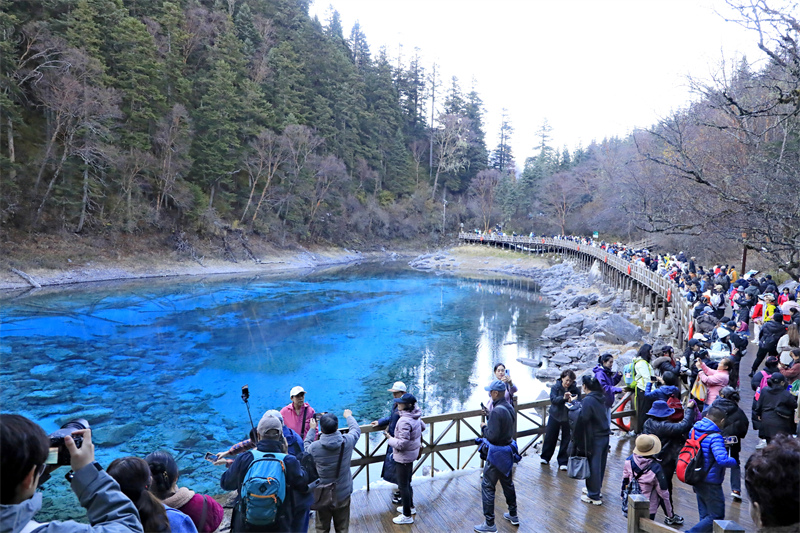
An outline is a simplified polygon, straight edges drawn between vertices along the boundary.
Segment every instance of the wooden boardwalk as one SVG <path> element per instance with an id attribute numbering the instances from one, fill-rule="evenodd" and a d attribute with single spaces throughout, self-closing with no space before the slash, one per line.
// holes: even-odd
<path id="1" fill-rule="evenodd" d="M 541 532 L 626 532 L 627 522 L 621 511 L 620 489 L 624 459 L 632 453 L 635 439 L 611 435 L 611 447 L 603 486 L 604 506 L 593 506 L 579 501 L 584 482 L 568 478 L 565 472 L 557 470 L 554 457 L 549 466 L 539 465 L 538 455 L 531 451 L 515 469 L 514 479 L 517 493 L 520 522 L 519 527 L 512 526 L 501 517 L 507 510 L 501 488 L 498 483 L 495 512 L 498 531 Z M 414 525 L 395 525 L 392 520 L 397 514 L 391 500 L 390 487 L 354 492 L 351 502 L 351 532 L 404 531 L 441 533 L 472 530 L 473 526 L 483 521 L 481 504 L 479 471 L 471 471 L 455 477 L 414 480 L 414 496 L 417 512 Z M 673 481 L 675 511 L 686 519 L 681 529 L 688 529 L 699 521 L 696 499 L 690 487 L 679 481 L 676 477 Z M 726 498 L 726 519 L 735 521 L 749 532 L 756 530 L 749 514 L 749 505 L 743 483 L 743 502 L 734 503 L 730 495 L 730 472 L 727 470 L 723 487 Z M 755 355 L 754 344 L 741 365 L 743 376 L 740 406 L 750 418 L 753 395 L 746 375 Z M 758 441 L 757 434 L 751 427 L 741 449 L 742 466 L 753 452 Z M 655 519 L 663 524 L 664 514 L 660 509 Z"/>

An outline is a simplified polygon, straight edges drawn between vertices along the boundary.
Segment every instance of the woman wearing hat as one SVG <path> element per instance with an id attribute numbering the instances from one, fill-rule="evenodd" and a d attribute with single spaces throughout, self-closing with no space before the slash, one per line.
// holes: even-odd
<path id="1" fill-rule="evenodd" d="M 399 524 L 410 524 L 414 522 L 412 515 L 416 513 L 413 500 L 413 490 L 411 486 L 413 463 L 418 457 L 421 446 L 421 434 L 425 429 L 425 424 L 421 419 L 421 412 L 417 404 L 416 398 L 411 393 L 406 393 L 393 401 L 398 404 L 399 419 L 395 428 L 394 437 L 385 432 L 388 445 L 392 447 L 398 486 L 401 494 L 402 506 L 397 508 L 400 515 L 394 518 L 393 522 Z"/>
<path id="2" fill-rule="evenodd" d="M 758 400 L 756 400 L 753 409 L 753 427 L 759 430 L 759 437 L 766 440 L 767 444 L 779 433 L 791 435 L 794 429 L 793 416 L 797 400 L 786 388 L 786 379 L 781 373 L 775 372 L 768 380 L 768 388 L 762 390 Z"/>
<path id="3" fill-rule="evenodd" d="M 633 454 L 626 459 L 623 469 L 622 494 L 624 498 L 626 488 L 633 478 L 637 480 L 643 496 L 647 497 L 650 502 L 649 510 L 651 521 L 655 518 L 660 502 L 664 506 L 666 515 L 665 524 L 670 525 L 678 525 L 684 522 L 684 518 L 674 513 L 666 476 L 661 466 L 655 457 L 662 449 L 661 443 L 658 437 L 648 434 L 644 434 L 637 437 Z"/>
<path id="4" fill-rule="evenodd" d="M 670 422 L 669 417 L 675 413 L 675 409 L 669 407 L 666 401 L 659 400 L 654 403 L 648 413 L 648 418 L 644 426 L 644 434 L 649 434 L 657 436 L 661 444 L 661 450 L 657 456 L 661 463 L 661 467 L 664 472 L 667 482 L 667 488 L 670 494 L 670 505 L 671 503 L 672 481 L 677 465 L 678 455 L 685 442 L 688 433 L 696 419 L 696 404 L 691 400 L 687 403 L 682 422 Z"/>

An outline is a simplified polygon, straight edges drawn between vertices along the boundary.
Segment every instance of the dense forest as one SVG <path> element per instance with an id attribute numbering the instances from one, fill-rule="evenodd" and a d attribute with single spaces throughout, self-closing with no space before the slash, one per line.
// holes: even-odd
<path id="1" fill-rule="evenodd" d="M 346 32 L 335 10 L 325 22 L 309 16 L 308 0 L 0 0 L 0 227 L 13 234 L 135 234 L 165 239 L 178 249 L 190 249 L 197 241 L 259 238 L 281 245 L 314 242 L 363 245 L 399 239 L 436 244 L 448 242 L 461 227 L 486 230 L 500 223 L 505 231 L 586 234 L 597 231 L 607 239 L 633 240 L 654 233 L 661 243 L 712 257 L 745 246 L 797 278 L 800 274 L 800 49 L 800 23 L 790 8 L 773 9 L 763 0 L 738 5 L 738 23 L 753 30 L 767 61 L 754 70 L 745 58 L 721 66 L 715 79 L 692 81 L 697 96 L 692 104 L 645 130 L 571 149 L 552 147 L 549 124 L 541 124 L 534 154 L 518 166 L 510 147 L 514 123 L 504 112 L 497 147 L 487 148 L 483 104 L 473 82 L 464 88 L 457 78 L 442 81 L 438 65 L 424 65 L 419 49 L 407 57 L 389 57 L 385 50 L 371 50 L 359 24 Z"/>

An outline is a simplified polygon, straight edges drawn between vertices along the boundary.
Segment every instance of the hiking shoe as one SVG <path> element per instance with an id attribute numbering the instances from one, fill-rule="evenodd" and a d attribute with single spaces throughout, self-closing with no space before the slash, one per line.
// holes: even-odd
<path id="1" fill-rule="evenodd" d="M 559 468 L 560 471 L 566 471 L 568 470 L 567 465 L 560 465 Z"/>
<path id="2" fill-rule="evenodd" d="M 410 516 L 406 516 L 402 514 L 392 519 L 392 521 L 396 524 L 413 524 L 414 522 L 414 518 Z"/>
<path id="3" fill-rule="evenodd" d="M 549 463 L 549 461 L 542 458 L 540 458 L 540 464 L 544 465 L 548 465 Z"/>
<path id="4" fill-rule="evenodd" d="M 391 501 L 394 505 L 403 503 L 401 497 L 397 496 L 393 496 Z"/>
<path id="5" fill-rule="evenodd" d="M 741 491 L 733 490 L 731 493 L 732 498 L 737 501 L 741 501 L 742 500 Z"/>
<path id="6" fill-rule="evenodd" d="M 401 506 L 397 507 L 397 512 L 403 514 L 403 508 L 404 507 Z M 416 510 L 415 507 L 411 507 L 411 515 L 415 515 L 416 514 Z"/>
<path id="7" fill-rule="evenodd" d="M 598 499 L 598 500 L 593 499 L 588 496 L 588 494 L 585 494 L 581 496 L 581 501 L 592 504 L 592 505 L 599 506 L 603 504 L 603 501 Z"/>
<path id="8" fill-rule="evenodd" d="M 495 533 L 497 532 L 497 528 L 495 524 L 489 525 L 485 523 L 474 526 L 474 531 L 478 532 L 479 533 Z"/>
<path id="9" fill-rule="evenodd" d="M 513 525 L 518 526 L 519 524 L 519 520 L 518 516 L 514 516 L 510 515 L 511 514 L 507 512 L 503 514 L 503 518 L 510 522 Z"/>
<path id="10" fill-rule="evenodd" d="M 675 514 L 671 517 L 666 517 L 663 522 L 667 525 L 680 525 L 684 523 L 684 518 L 679 515 Z"/>

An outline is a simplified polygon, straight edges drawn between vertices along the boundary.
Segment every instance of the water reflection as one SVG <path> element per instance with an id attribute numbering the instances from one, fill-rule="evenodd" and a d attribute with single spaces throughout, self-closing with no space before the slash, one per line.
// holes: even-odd
<path id="1" fill-rule="evenodd" d="M 24 413 L 50 431 L 75 416 L 85 417 L 92 423 L 99 461 L 104 465 L 120 455 L 141 455 L 160 448 L 172 451 L 180 462 L 183 484 L 201 491 L 216 493 L 220 471 L 201 459 L 204 452 L 221 450 L 246 437 L 250 425 L 240 397 L 241 385 L 250 384 L 252 415 L 288 404 L 288 390 L 299 383 L 308 391 L 307 400 L 318 410 L 339 413 L 349 406 L 362 424 L 386 414 L 391 396 L 386 390 L 397 379 L 406 382 L 418 397 L 425 415 L 476 408 L 488 397 L 484 390 L 496 362 L 505 363 L 524 402 L 536 399 L 543 387 L 533 376 L 533 369 L 518 362 L 517 358 L 536 358 L 536 340 L 547 321 L 547 307 L 531 282 L 524 280 L 469 280 L 419 273 L 400 266 L 364 265 L 339 272 L 312 274 L 296 278 L 252 276 L 240 278 L 113 284 L 42 293 L 3 301 L 0 313 L 0 398 L 4 412 Z M 46 494 L 56 501 L 66 486 L 48 486 Z"/>

